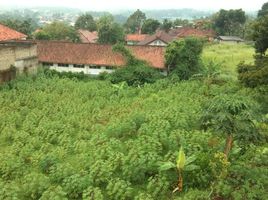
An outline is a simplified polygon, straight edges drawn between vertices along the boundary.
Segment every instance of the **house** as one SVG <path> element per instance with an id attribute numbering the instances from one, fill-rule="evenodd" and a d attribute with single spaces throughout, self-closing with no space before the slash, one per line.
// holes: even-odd
<path id="1" fill-rule="evenodd" d="M 127 34 L 125 38 L 125 40 L 128 46 L 129 45 L 135 45 L 144 40 L 150 35 L 147 34 Z"/>
<path id="2" fill-rule="evenodd" d="M 212 30 L 205 30 L 189 27 L 182 27 L 180 28 L 171 30 L 169 34 L 173 37 L 177 38 L 177 39 L 189 37 L 196 37 L 206 39 L 209 41 L 213 41 L 216 35 L 216 33 Z"/>
<path id="3" fill-rule="evenodd" d="M 92 32 L 91 32 L 87 30 L 85 30 L 79 29 L 78 32 L 80 40 L 83 43 L 97 43 L 98 39 L 98 33 L 96 31 Z"/>
<path id="4" fill-rule="evenodd" d="M 0 41 L 17 40 L 26 40 L 27 37 L 28 36 L 24 34 L 14 30 L 8 27 L 1 24 L 0 25 Z"/>
<path id="5" fill-rule="evenodd" d="M 216 40 L 220 42 L 229 43 L 237 43 L 244 42 L 244 40 L 239 37 L 235 36 L 218 36 Z"/>
<path id="6" fill-rule="evenodd" d="M 20 73 L 24 72 L 28 73 L 34 73 L 37 69 L 38 64 L 37 53 L 37 44 L 31 41 L 19 41 L 15 40 L 13 41 L 4 41 L 0 42 L 0 83 L 11 80 L 11 79 L 15 77 L 16 73 Z"/>
<path id="7" fill-rule="evenodd" d="M 82 72 L 85 74 L 90 74 L 95 75 L 99 74 L 103 72 L 111 73 L 114 69 L 126 66 L 126 60 L 120 53 L 112 51 L 112 45 L 91 44 L 79 43 L 62 42 L 48 41 L 39 41 L 37 47 L 38 45 L 38 56 L 39 62 L 45 66 L 60 72 Z M 137 58 L 147 61 L 149 65 L 164 72 L 166 71 L 165 66 L 164 53 L 165 55 L 165 48 L 161 47 L 145 46 L 126 46 L 133 54 Z"/>
<path id="8" fill-rule="evenodd" d="M 163 31 L 157 31 L 155 34 L 147 37 L 142 41 L 138 43 L 137 44 L 137 45 L 141 45 L 156 46 L 167 46 L 168 44 L 169 43 L 175 39 L 175 38 L 170 35 L 167 33 Z"/>

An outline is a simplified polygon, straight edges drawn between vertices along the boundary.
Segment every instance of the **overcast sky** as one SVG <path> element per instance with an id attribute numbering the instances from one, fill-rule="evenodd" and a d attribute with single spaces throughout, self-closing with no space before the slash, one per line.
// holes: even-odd
<path id="1" fill-rule="evenodd" d="M 138 9 L 136 8 L 145 9 L 161 9 L 174 8 L 172 9 L 181 8 L 191 8 L 201 10 L 217 10 L 221 8 L 228 9 L 232 9 L 241 8 L 248 11 L 259 10 L 263 3 L 267 2 L 268 0 L 62 0 L 60 1 L 54 0 L 0 0 L 0 6 L 24 6 L 28 7 L 37 6 L 56 6 L 78 8 L 90 10 L 109 10 L 132 9 Z"/>

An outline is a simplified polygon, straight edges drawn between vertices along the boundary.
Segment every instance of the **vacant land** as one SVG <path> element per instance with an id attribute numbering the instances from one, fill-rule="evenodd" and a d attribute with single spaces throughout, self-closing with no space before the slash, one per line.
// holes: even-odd
<path id="1" fill-rule="evenodd" d="M 253 63 L 254 61 L 254 50 L 253 46 L 245 44 L 238 44 L 234 43 L 228 44 L 229 43 L 222 44 L 224 43 L 220 44 L 217 44 L 207 45 L 204 50 L 203 55 L 203 59 L 206 61 L 213 61 L 219 64 L 221 64 L 222 68 L 222 72 L 227 75 L 229 75 L 233 78 L 236 78 L 236 70 L 237 66 L 240 62 Z"/>

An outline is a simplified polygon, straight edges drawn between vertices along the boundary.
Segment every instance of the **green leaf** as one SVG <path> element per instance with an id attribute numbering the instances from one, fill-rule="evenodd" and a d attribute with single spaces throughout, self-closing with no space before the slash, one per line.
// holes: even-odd
<path id="1" fill-rule="evenodd" d="M 159 171 L 166 171 L 170 169 L 177 167 L 176 166 L 174 163 L 170 162 L 160 162 L 159 165 Z"/>
<path id="2" fill-rule="evenodd" d="M 186 165 L 184 171 L 191 171 L 196 170 L 201 168 L 197 165 L 192 164 L 190 165 Z"/>

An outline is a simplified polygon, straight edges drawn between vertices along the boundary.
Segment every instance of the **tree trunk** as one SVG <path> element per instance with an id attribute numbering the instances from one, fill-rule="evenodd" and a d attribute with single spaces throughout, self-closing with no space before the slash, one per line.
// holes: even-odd
<path id="1" fill-rule="evenodd" d="M 229 152 L 231 151 L 233 143 L 233 136 L 230 134 L 229 134 L 226 139 L 226 143 L 224 152 L 227 158 L 228 158 Z"/>

